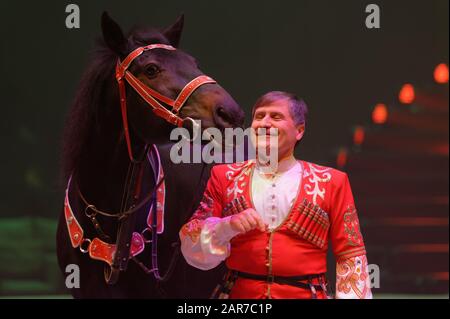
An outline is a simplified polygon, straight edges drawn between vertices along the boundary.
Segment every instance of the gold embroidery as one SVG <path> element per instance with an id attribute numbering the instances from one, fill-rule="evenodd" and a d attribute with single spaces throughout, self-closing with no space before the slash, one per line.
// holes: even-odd
<path id="1" fill-rule="evenodd" d="M 214 200 L 210 196 L 205 193 L 197 209 L 194 213 L 190 221 L 183 226 L 181 230 L 182 235 L 190 237 L 193 242 L 197 242 L 199 238 L 204 222 L 207 218 L 212 217 Z"/>
<path id="2" fill-rule="evenodd" d="M 212 217 L 213 211 L 214 200 L 209 196 L 205 193 L 197 209 L 194 213 L 192 217 L 192 219 L 198 219 L 203 220 L 207 218 Z"/>
<path id="3" fill-rule="evenodd" d="M 355 294 L 357 297 L 362 299 L 370 296 L 370 283 L 367 270 L 368 268 L 366 255 L 361 255 L 361 256 L 350 258 L 336 264 L 336 277 L 337 281 L 336 286 L 337 292 L 341 294 Z"/>
<path id="4" fill-rule="evenodd" d="M 353 246 L 358 246 L 362 245 L 362 238 L 356 209 L 353 205 L 349 205 L 343 217 L 344 219 L 344 230 L 347 235 L 347 241 L 348 245 Z"/>
<path id="5" fill-rule="evenodd" d="M 192 242 L 196 243 L 199 239 L 200 235 L 204 222 L 204 220 L 193 219 L 182 227 L 181 232 L 183 236 L 188 236 L 191 238 Z"/>
<path id="6" fill-rule="evenodd" d="M 352 256 L 356 255 L 354 254 L 361 255 L 366 253 L 365 249 L 364 245 L 363 247 L 359 247 L 350 249 L 342 252 L 336 255 L 341 258 L 350 257 L 350 255 L 354 255 Z"/>

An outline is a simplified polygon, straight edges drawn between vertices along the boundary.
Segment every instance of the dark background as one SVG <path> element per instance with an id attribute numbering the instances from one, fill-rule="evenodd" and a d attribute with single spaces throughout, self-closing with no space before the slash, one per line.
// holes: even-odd
<path id="1" fill-rule="evenodd" d="M 426 88 L 433 84 L 432 72 L 437 63 L 448 63 L 448 0 L 419 1 L 403 0 L 380 1 L 343 0 L 257 1 L 140 1 L 0 1 L 0 103 L 1 107 L 0 126 L 1 157 L 0 174 L 0 211 L 5 231 L 0 238 L 0 246 L 10 247 L 9 232 L 15 227 L 10 218 L 27 217 L 45 217 L 50 226 L 40 225 L 48 241 L 53 241 L 53 233 L 44 229 L 53 229 L 62 206 L 64 185 L 60 181 L 61 136 L 66 114 L 95 40 L 100 34 L 100 16 L 105 9 L 126 31 L 135 24 L 165 27 L 173 23 L 180 13 L 185 13 L 185 26 L 180 47 L 197 58 L 203 71 L 217 80 L 245 110 L 248 126 L 251 106 L 260 95 L 272 90 L 292 91 L 305 99 L 310 111 L 305 137 L 297 150 L 298 158 L 332 166 L 339 147 L 351 144 L 354 125 L 369 125 L 371 110 L 376 103 L 395 104 L 399 88 L 407 81 Z M 379 4 L 381 11 L 381 29 L 367 29 L 365 7 L 371 3 Z M 78 4 L 81 14 L 81 29 L 67 29 L 65 7 L 71 3 Z M 55 263 L 52 245 L 48 251 L 49 264 Z M 3 267 L 0 272 L 6 277 L 14 273 Z M 21 261 L 27 260 L 25 252 Z"/>

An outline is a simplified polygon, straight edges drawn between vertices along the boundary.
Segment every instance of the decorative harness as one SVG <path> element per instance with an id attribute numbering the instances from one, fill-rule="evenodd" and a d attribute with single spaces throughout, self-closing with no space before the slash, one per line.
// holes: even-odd
<path id="1" fill-rule="evenodd" d="M 140 232 L 132 232 L 130 247 L 130 259 L 134 260 L 148 273 L 158 271 L 157 259 L 152 260 L 152 271 L 147 270 L 144 265 L 134 258 L 143 251 L 146 243 L 152 243 L 152 254 L 154 245 L 156 249 L 157 235 L 163 233 L 164 229 L 165 185 L 164 178 L 164 174 L 157 148 L 153 144 L 153 149 L 148 152 L 146 157 L 152 168 L 154 167 L 156 181 L 155 186 L 141 204 L 145 204 L 149 202 L 148 198 L 152 199 L 146 218 L 147 227 Z M 84 231 L 77 219 L 70 203 L 69 194 L 71 187 L 71 176 L 66 189 L 64 205 L 64 214 L 71 243 L 73 248 L 79 248 L 82 253 L 88 253 L 91 258 L 103 261 L 112 267 L 114 263 L 115 255 L 117 251 L 117 244 L 110 244 L 104 240 L 110 237 L 105 235 L 96 219 L 96 215 L 99 214 L 120 219 L 136 213 L 137 209 L 117 214 L 109 214 L 98 210 L 94 205 L 88 204 L 79 192 L 86 207 L 85 214 L 93 223 L 98 233 L 100 238 L 96 237 L 92 239 L 85 237 Z M 142 208 L 143 205 L 140 205 L 133 208 Z M 151 233 L 151 239 L 148 238 L 149 233 Z M 151 231 L 156 228 L 155 232 Z M 154 163 L 156 158 L 157 163 Z"/>
<path id="2" fill-rule="evenodd" d="M 197 125 L 193 119 L 188 117 L 183 119 L 177 114 L 196 89 L 205 84 L 217 82 L 210 77 L 205 75 L 199 76 L 187 83 L 174 100 L 161 94 L 143 83 L 128 70 L 130 64 L 146 50 L 161 49 L 173 51 L 177 49 L 167 44 L 151 44 L 135 49 L 122 61 L 118 60 L 116 67 L 115 74 L 119 89 L 122 119 L 130 164 L 126 180 L 126 190 L 123 196 L 121 213 L 116 214 L 100 211 L 86 200 L 78 188 L 78 194 L 86 206 L 85 214 L 92 222 L 100 237 L 92 239 L 84 237 L 84 232 L 73 211 L 69 201 L 70 177 L 66 191 L 64 210 L 65 218 L 71 242 L 73 248 L 79 248 L 82 253 L 88 253 L 91 258 L 106 262 L 109 266 L 105 271 L 105 279 L 108 284 L 113 284 L 117 282 L 120 271 L 126 270 L 129 259 L 133 259 L 146 273 L 153 273 L 155 279 L 159 282 L 168 280 L 174 268 L 179 253 L 178 249 L 174 253 L 171 262 L 164 276 L 160 276 L 157 258 L 157 238 L 164 230 L 164 206 L 165 192 L 164 175 L 158 151 L 154 144 L 150 151 L 146 144 L 144 154 L 146 160 L 136 160 L 132 152 L 127 113 L 127 107 L 125 81 L 151 106 L 154 113 L 168 122 L 179 127 L 190 121 L 192 126 Z M 110 238 L 102 230 L 96 218 L 96 214 L 117 218 L 120 222 L 117 236 L 116 245 L 105 242 Z M 155 180 L 155 186 L 144 199 L 137 203 L 141 188 L 143 172 L 143 163 L 148 161 L 154 172 Z M 141 233 L 133 231 L 135 225 L 136 213 L 143 206 L 151 200 L 151 204 L 147 217 L 147 227 Z M 149 269 L 141 262 L 134 258 L 143 251 L 146 243 L 152 243 L 152 268 Z M 151 240 L 146 237 L 148 232 L 151 232 Z M 161 103 L 171 107 L 170 110 Z M 204 172 L 202 168 L 201 180 Z"/>

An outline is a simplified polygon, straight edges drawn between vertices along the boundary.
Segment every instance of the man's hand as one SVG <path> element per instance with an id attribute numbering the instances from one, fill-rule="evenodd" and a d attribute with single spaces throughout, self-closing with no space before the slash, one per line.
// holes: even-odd
<path id="1" fill-rule="evenodd" d="M 233 230 L 241 233 L 245 233 L 257 228 L 263 232 L 266 230 L 266 226 L 260 216 L 253 208 L 250 208 L 245 210 L 240 213 L 233 215 L 230 220 L 230 225 Z"/>

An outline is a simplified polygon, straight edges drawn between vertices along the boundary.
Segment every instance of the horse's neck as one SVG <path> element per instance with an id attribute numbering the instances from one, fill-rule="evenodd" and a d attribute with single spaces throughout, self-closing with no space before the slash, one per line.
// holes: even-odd
<path id="1" fill-rule="evenodd" d="M 113 140 L 119 134 L 110 134 L 109 137 L 106 131 L 105 134 L 97 133 L 91 140 L 83 155 L 77 170 L 77 182 L 80 190 L 89 202 L 98 208 L 106 210 L 117 211 L 120 209 L 121 201 L 128 167 L 130 162 L 126 151 L 126 147 L 123 141 Z"/>

